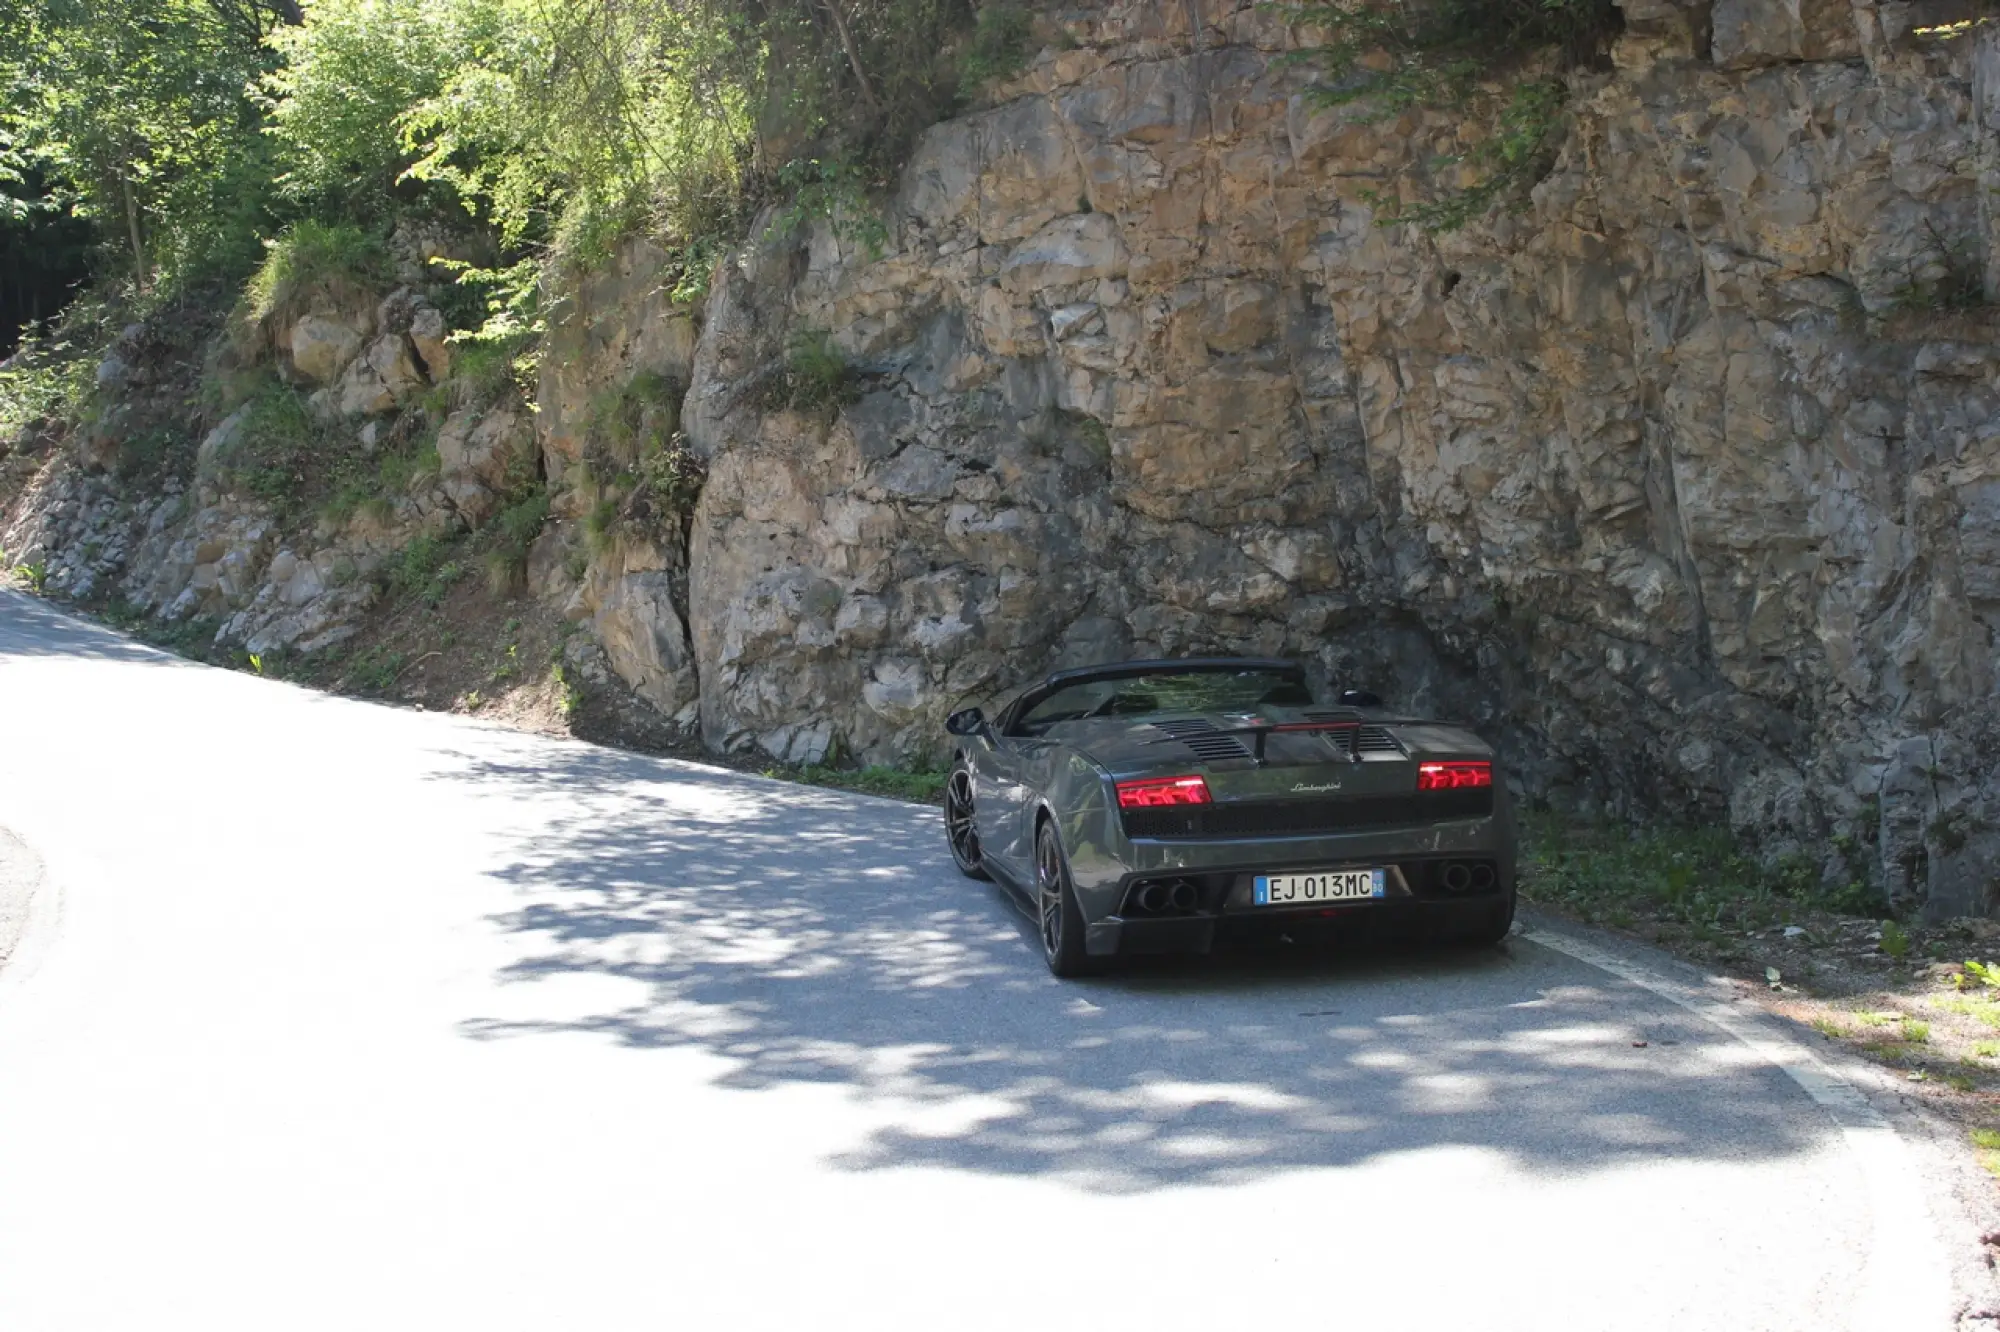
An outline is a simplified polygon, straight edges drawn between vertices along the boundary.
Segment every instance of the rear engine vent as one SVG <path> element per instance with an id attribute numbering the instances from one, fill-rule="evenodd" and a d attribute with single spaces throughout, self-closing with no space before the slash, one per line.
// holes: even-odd
<path id="1" fill-rule="evenodd" d="M 1357 753 L 1382 753 L 1400 755 L 1404 753 L 1402 747 L 1391 732 L 1381 726 L 1365 725 L 1357 729 L 1353 749 Z"/>
<path id="2" fill-rule="evenodd" d="M 1324 732 L 1327 741 L 1349 758 L 1370 754 L 1381 754 L 1401 757 L 1405 752 L 1392 733 L 1380 725 L 1358 724 Z M 1326 724 L 1334 724 L 1357 721 L 1352 713 L 1328 712 L 1309 712 L 1304 715 L 1309 721 Z"/>
<path id="3" fill-rule="evenodd" d="M 1184 719 L 1151 723 L 1154 727 L 1179 740 L 1204 761 L 1213 762 L 1249 758 L 1252 752 L 1236 737 L 1219 731 L 1212 723 L 1197 719 Z"/>

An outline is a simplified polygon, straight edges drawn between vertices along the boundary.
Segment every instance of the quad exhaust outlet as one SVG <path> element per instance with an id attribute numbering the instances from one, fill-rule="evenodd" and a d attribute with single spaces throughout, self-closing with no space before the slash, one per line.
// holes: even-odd
<path id="1" fill-rule="evenodd" d="M 1200 890 L 1195 882 L 1185 879 L 1162 879 L 1142 882 L 1133 889 L 1128 900 L 1129 907 L 1144 915 L 1153 916 L 1186 915 L 1196 912 L 1200 905 Z"/>
<path id="2" fill-rule="evenodd" d="M 1497 883 L 1497 868 L 1489 861 L 1447 862 L 1437 872 L 1437 882 L 1444 892 L 1451 895 L 1478 894 L 1492 891 Z"/>

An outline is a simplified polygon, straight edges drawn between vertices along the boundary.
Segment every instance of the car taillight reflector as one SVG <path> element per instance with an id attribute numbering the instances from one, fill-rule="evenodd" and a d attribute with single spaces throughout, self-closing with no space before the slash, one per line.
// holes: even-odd
<path id="1" fill-rule="evenodd" d="M 1420 765 L 1417 786 L 1418 791 L 1448 790 L 1465 788 L 1488 787 L 1492 786 L 1492 770 L 1490 762 L 1478 761 L 1460 762 L 1428 762 Z"/>
<path id="2" fill-rule="evenodd" d="M 1204 778 L 1199 775 L 1159 779 L 1148 779 L 1120 782 L 1115 785 L 1120 808 L 1128 809 L 1212 803 Z"/>

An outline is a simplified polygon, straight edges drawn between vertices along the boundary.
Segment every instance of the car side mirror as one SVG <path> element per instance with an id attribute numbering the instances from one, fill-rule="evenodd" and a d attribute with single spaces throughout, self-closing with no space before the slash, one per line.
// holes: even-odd
<path id="1" fill-rule="evenodd" d="M 1339 696 L 1339 703 L 1343 706 L 1361 708 L 1380 708 L 1383 702 L 1379 695 L 1370 690 L 1348 689 L 1342 691 Z"/>
<path id="2" fill-rule="evenodd" d="M 982 710 L 976 706 L 954 712 L 947 717 L 944 728 L 951 734 L 963 736 L 971 736 L 983 733 L 986 728 L 987 723 Z"/>

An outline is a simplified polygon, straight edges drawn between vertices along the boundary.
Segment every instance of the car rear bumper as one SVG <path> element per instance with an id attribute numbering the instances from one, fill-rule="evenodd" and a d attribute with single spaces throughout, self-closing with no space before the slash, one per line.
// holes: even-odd
<path id="1" fill-rule="evenodd" d="M 1357 939 L 1435 938 L 1478 929 L 1506 907 L 1508 890 L 1450 899 L 1394 898 L 1321 907 L 1225 909 L 1175 917 L 1131 918 L 1115 915 L 1086 924 L 1086 951 L 1094 956 L 1115 955 L 1202 954 L 1221 946 L 1267 942 L 1308 942 Z"/>
<path id="2" fill-rule="evenodd" d="M 1191 840 L 1128 838 L 1117 857 L 1124 874 L 1176 872 L 1286 872 L 1354 865 L 1391 863 L 1416 855 L 1484 854 L 1513 861 L 1512 821 L 1504 814 L 1402 827 L 1313 836 Z"/>
<path id="3" fill-rule="evenodd" d="M 1205 952 L 1224 942 L 1321 934 L 1447 934 L 1475 928 L 1505 906 L 1514 890 L 1517 853 L 1511 812 L 1505 803 L 1491 816 L 1320 836 L 1187 840 L 1127 839 L 1095 874 L 1072 874 L 1086 921 L 1086 947 L 1093 954 Z M 1256 906 L 1252 886 L 1258 874 L 1382 867 L 1387 873 L 1387 895 L 1381 899 L 1292 907 Z M 1156 911 L 1141 909 L 1136 890 L 1147 883 L 1191 883 L 1198 901 L 1192 910 Z M 1447 886 L 1446 870 L 1455 865 L 1477 871 L 1478 882 Z"/>

